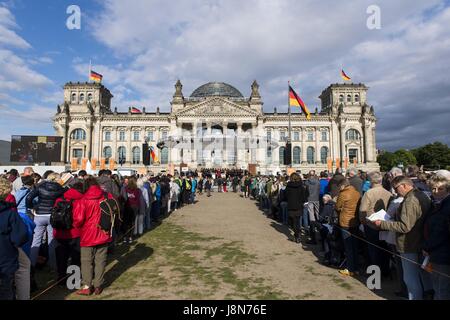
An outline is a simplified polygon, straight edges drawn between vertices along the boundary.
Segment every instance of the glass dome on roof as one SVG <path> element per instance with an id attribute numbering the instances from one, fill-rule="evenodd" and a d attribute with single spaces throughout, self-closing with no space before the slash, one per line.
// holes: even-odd
<path id="1" fill-rule="evenodd" d="M 230 85 L 222 82 L 210 82 L 199 87 L 192 93 L 190 97 L 195 98 L 205 97 L 212 96 L 219 96 L 239 98 L 243 98 L 243 95 L 237 89 Z"/>

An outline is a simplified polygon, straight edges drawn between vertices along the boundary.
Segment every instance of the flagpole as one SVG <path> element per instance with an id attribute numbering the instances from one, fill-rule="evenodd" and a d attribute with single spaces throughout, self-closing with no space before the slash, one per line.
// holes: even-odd
<path id="1" fill-rule="evenodd" d="M 287 142 L 290 146 L 291 142 L 291 115 L 290 98 L 289 94 L 290 92 L 290 82 L 288 79 L 288 138 Z M 292 168 L 292 161 L 290 161 L 289 166 L 289 168 Z"/>
<path id="2" fill-rule="evenodd" d="M 91 58 L 90 60 L 89 67 L 88 81 L 89 83 L 92 68 L 91 67 Z"/>

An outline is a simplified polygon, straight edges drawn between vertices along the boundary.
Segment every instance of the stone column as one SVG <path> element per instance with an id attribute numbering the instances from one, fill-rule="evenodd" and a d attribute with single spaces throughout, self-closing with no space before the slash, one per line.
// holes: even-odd
<path id="1" fill-rule="evenodd" d="M 370 141 L 371 131 L 369 126 L 367 125 L 363 127 L 364 131 L 364 154 L 365 156 L 364 163 L 373 161 L 372 159 L 370 150 L 372 150 L 371 144 Z"/>
<path id="2" fill-rule="evenodd" d="M 89 159 L 91 158 L 91 153 L 92 135 L 92 127 L 90 121 L 86 127 L 86 132 L 87 130 L 86 137 L 86 152 L 84 156 Z"/>
<path id="3" fill-rule="evenodd" d="M 319 127 L 316 127 L 315 130 L 315 164 L 321 163 L 320 162 L 320 151 L 319 140 L 321 137 L 321 132 Z"/>
<path id="4" fill-rule="evenodd" d="M 115 160 L 117 164 L 119 160 L 118 158 L 117 141 L 117 136 L 118 134 L 117 127 L 112 127 L 112 131 L 111 133 L 113 137 L 112 146 L 112 152 L 111 156 L 114 160 L 115 158 Z M 103 158 L 103 149 L 101 152 Z"/>
<path id="5" fill-rule="evenodd" d="M 306 141 L 307 137 L 307 131 L 303 129 L 300 131 L 301 141 L 301 162 L 303 165 L 307 163 L 307 149 L 305 141 Z"/>
<path id="6" fill-rule="evenodd" d="M 127 165 L 131 165 L 132 163 L 132 149 L 131 145 L 132 139 L 132 129 L 131 127 L 127 127 L 126 132 L 127 132 L 126 137 L 127 141 L 126 142 L 127 153 L 126 151 L 127 157 L 126 161 Z"/>
<path id="7" fill-rule="evenodd" d="M 345 145 L 345 126 L 344 128 L 341 124 L 340 127 L 340 158 L 343 164 L 344 162 L 344 158 L 347 156 L 345 150 L 346 150 Z"/>
<path id="8" fill-rule="evenodd" d="M 67 127 L 64 125 L 60 126 L 61 129 L 59 131 L 63 138 L 62 137 L 61 148 L 61 162 L 65 163 L 66 161 L 66 155 L 67 137 Z"/>

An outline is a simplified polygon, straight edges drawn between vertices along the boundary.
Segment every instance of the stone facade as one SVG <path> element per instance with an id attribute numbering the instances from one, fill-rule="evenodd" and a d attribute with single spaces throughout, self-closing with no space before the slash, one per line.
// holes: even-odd
<path id="1" fill-rule="evenodd" d="M 169 163 L 179 166 L 187 166 L 193 169 L 202 167 L 247 168 L 249 164 L 254 164 L 260 173 L 276 173 L 287 169 L 282 163 L 284 154 L 283 149 L 288 136 L 288 114 L 279 112 L 265 113 L 257 82 L 252 83 L 250 97 L 246 98 L 235 88 L 225 83 L 209 83 L 197 88 L 190 97 L 183 97 L 181 81 L 177 81 L 169 112 L 160 112 L 158 108 L 152 112 L 147 112 L 144 107 L 141 113 L 121 112 L 111 109 L 112 94 L 104 85 L 93 83 L 67 83 L 64 87 L 64 104 L 57 106 L 57 113 L 53 118 L 56 134 L 63 137 L 61 162 L 70 163 L 73 158 L 106 159 L 114 159 L 117 163 L 122 162 L 124 167 L 142 169 L 142 146 L 145 140 L 155 149 L 158 159 L 147 168 L 156 172 L 167 168 Z M 380 169 L 376 159 L 375 129 L 376 121 L 373 108 L 366 103 L 367 87 L 363 84 L 332 84 L 321 93 L 321 111 L 312 113 L 309 121 L 303 114 L 293 113 L 291 117 L 292 167 L 303 172 L 313 169 L 320 171 L 329 169 L 330 164 L 335 169 L 336 165 L 356 167 L 366 171 Z M 165 148 L 157 149 L 157 143 L 165 141 Z M 245 138 L 238 141 L 236 137 Z"/>

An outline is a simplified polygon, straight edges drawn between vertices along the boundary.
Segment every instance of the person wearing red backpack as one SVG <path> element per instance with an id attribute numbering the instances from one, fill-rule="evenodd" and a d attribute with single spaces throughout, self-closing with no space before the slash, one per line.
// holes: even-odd
<path id="1" fill-rule="evenodd" d="M 78 203 L 73 209 L 73 226 L 80 229 L 81 265 L 81 270 L 83 286 L 76 294 L 82 295 L 101 294 L 103 290 L 104 277 L 107 259 L 107 255 L 108 245 L 112 240 L 110 233 L 103 231 L 99 225 L 101 214 L 100 204 L 105 198 L 114 199 L 112 195 L 103 191 L 94 177 L 88 177 L 84 182 L 86 191 Z"/>
<path id="2" fill-rule="evenodd" d="M 69 256 L 71 259 L 71 264 L 74 265 L 80 266 L 80 229 L 74 227 L 68 230 L 53 228 L 53 237 L 57 240 L 58 244 L 55 250 L 58 277 L 58 281 L 66 277 Z M 62 201 L 72 201 L 72 216 L 74 209 L 79 203 L 83 196 L 83 191 L 84 185 L 81 181 L 77 181 L 64 193 L 63 197 L 56 199 L 55 206 Z M 59 284 L 64 285 L 64 281 Z"/>

